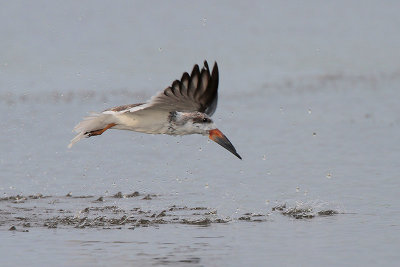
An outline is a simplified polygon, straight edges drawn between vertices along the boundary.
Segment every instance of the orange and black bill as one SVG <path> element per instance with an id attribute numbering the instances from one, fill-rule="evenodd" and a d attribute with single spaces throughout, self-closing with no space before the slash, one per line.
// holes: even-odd
<path id="1" fill-rule="evenodd" d="M 223 147 L 228 150 L 240 159 L 242 159 L 240 155 L 236 152 L 236 150 L 232 144 L 229 140 L 221 131 L 217 129 L 214 129 L 209 131 L 209 138 Z"/>

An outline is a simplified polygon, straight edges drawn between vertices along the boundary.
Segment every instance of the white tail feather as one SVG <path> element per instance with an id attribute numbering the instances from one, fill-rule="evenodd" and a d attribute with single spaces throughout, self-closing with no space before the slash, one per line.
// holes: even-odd
<path id="1" fill-rule="evenodd" d="M 73 131 L 77 132 L 78 134 L 72 139 L 70 145 L 69 143 L 68 148 L 70 148 L 76 143 L 83 138 L 89 137 L 88 133 L 92 131 L 94 131 L 99 130 L 104 128 L 108 125 L 115 122 L 115 117 L 111 114 L 97 113 L 93 113 L 89 116 L 84 118 L 84 120 L 79 123 L 74 127 Z"/>

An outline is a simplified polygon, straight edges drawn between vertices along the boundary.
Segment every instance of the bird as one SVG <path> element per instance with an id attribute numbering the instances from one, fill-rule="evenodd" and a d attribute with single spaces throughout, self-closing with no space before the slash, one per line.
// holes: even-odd
<path id="1" fill-rule="evenodd" d="M 218 98 L 219 72 L 217 62 L 215 62 L 211 73 L 207 61 L 205 60 L 201 71 L 199 65 L 195 64 L 190 75 L 185 71 L 180 80 L 176 80 L 167 88 L 159 92 L 144 103 L 131 104 L 114 107 L 106 110 L 100 113 L 92 113 L 76 125 L 73 130 L 78 133 L 71 141 L 69 148 L 83 138 L 87 138 L 100 135 L 109 129 L 127 130 L 150 134 L 182 135 L 199 134 L 207 136 L 213 141 L 217 143 L 235 155 L 237 158 L 242 159 L 230 141 L 217 127 L 211 117 L 216 110 Z"/>

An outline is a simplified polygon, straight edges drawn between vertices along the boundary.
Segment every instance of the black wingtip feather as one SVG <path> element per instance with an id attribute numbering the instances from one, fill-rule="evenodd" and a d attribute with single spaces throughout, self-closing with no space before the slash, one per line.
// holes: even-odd
<path id="1" fill-rule="evenodd" d="M 207 60 L 204 60 L 204 68 L 206 68 L 209 72 L 209 68 Z"/>
<path id="2" fill-rule="evenodd" d="M 186 72 L 184 72 L 181 79 L 180 94 L 183 95 L 184 95 L 186 91 L 189 86 L 190 81 L 190 77 L 188 73 Z"/>
<path id="3" fill-rule="evenodd" d="M 190 76 L 191 78 L 195 75 L 200 73 L 200 69 L 198 65 L 199 64 L 195 64 L 193 68 Z"/>
<path id="4" fill-rule="evenodd" d="M 217 61 L 216 63 L 215 61 L 212 72 L 212 77 L 213 75 L 214 79 L 216 79 L 218 85 L 219 75 L 219 73 Z"/>
<path id="5" fill-rule="evenodd" d="M 196 63 L 195 66 L 194 66 L 191 74 L 190 79 L 188 90 L 188 92 L 187 92 L 189 97 L 194 97 L 196 90 L 197 90 L 200 78 L 200 70 L 198 65 Z"/>
<path id="6" fill-rule="evenodd" d="M 199 99 L 206 91 L 208 87 L 208 84 L 210 80 L 210 72 L 206 66 L 204 66 L 201 70 L 199 77 L 198 86 L 197 84 L 197 89 L 195 92 L 194 97 L 195 99 Z"/>
<path id="7" fill-rule="evenodd" d="M 172 84 L 171 89 L 172 93 L 177 97 L 179 97 L 178 91 L 180 94 L 181 82 L 179 80 L 175 80 Z"/>
<path id="8" fill-rule="evenodd" d="M 207 105 L 205 108 L 205 112 L 209 115 L 211 116 L 215 111 L 217 106 L 218 100 L 218 92 L 219 78 L 219 74 L 217 62 L 215 62 L 212 70 L 212 74 L 211 74 L 207 89 L 207 94 L 203 95 L 201 101 L 207 103 Z"/>

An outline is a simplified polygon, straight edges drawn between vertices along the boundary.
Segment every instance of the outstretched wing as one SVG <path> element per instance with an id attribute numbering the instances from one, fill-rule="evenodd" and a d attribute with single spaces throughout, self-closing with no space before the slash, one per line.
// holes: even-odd
<path id="1" fill-rule="evenodd" d="M 152 109 L 167 112 L 175 111 L 190 112 L 196 111 L 208 114 L 210 117 L 215 111 L 217 106 L 218 94 L 218 88 L 219 76 L 217 63 L 215 61 L 211 74 L 210 72 L 207 61 L 204 61 L 204 65 L 200 72 L 199 66 L 196 63 L 190 75 L 186 71 L 182 76 L 181 80 L 175 80 L 172 85 L 151 98 L 149 102 L 141 107 L 142 110 L 147 110 Z M 131 111 L 135 111 L 134 107 Z"/>

